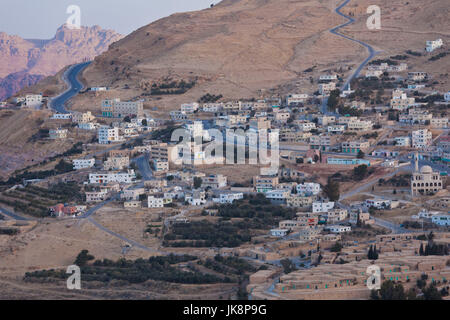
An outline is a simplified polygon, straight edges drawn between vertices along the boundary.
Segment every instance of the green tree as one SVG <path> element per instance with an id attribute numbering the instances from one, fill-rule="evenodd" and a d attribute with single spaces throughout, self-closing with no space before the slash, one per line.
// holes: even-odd
<path id="1" fill-rule="evenodd" d="M 324 192 L 330 200 L 331 201 L 338 201 L 340 197 L 340 190 L 339 183 L 336 181 L 332 179 L 328 179 L 328 183 L 327 184 L 324 188 Z"/>
<path id="2" fill-rule="evenodd" d="M 430 284 L 429 286 L 424 289 L 422 289 L 422 291 L 424 295 L 424 299 L 427 300 L 442 300 L 442 296 L 441 294 L 434 284 Z"/>
<path id="3" fill-rule="evenodd" d="M 354 175 L 356 180 L 360 181 L 367 177 L 368 171 L 368 166 L 364 164 L 354 168 Z"/>
<path id="4" fill-rule="evenodd" d="M 280 262 L 283 268 L 283 272 L 286 274 L 290 273 L 296 270 L 298 270 L 297 269 L 292 261 L 286 258 L 287 259 L 282 259 Z"/>
<path id="5" fill-rule="evenodd" d="M 74 263 L 76 265 L 80 267 L 85 266 L 87 262 L 95 259 L 95 257 L 91 255 L 90 255 L 88 250 L 82 250 L 78 255 Z"/>
<path id="6" fill-rule="evenodd" d="M 379 295 L 381 300 L 404 300 L 406 299 L 406 295 L 403 287 L 402 284 L 394 284 L 392 281 L 388 280 L 381 285 L 381 289 L 379 291 Z"/>
<path id="7" fill-rule="evenodd" d="M 202 179 L 199 177 L 194 177 L 194 189 L 197 189 L 201 187 L 202 183 Z"/>
<path id="8" fill-rule="evenodd" d="M 341 252 L 341 251 L 343 247 L 343 246 L 338 240 L 330 249 L 331 252 Z"/>
<path id="9" fill-rule="evenodd" d="M 361 150 L 360 149 L 357 155 L 357 158 L 360 159 L 364 159 L 365 155 L 365 153 Z"/>

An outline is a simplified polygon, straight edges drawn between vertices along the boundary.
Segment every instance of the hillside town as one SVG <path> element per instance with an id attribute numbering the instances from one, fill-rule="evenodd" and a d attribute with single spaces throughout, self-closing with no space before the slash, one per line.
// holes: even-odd
<path id="1" fill-rule="evenodd" d="M 146 98 L 142 96 L 130 101 L 122 101 L 120 97 L 106 98 L 89 111 L 55 110 L 52 97 L 38 93 L 15 97 L 1 104 L 1 109 L 45 110 L 51 112 L 35 137 L 36 144 L 50 141 L 70 145 L 69 149 L 51 159 L 18 171 L 2 183 L 0 209 L 5 219 L 0 220 L 0 228 L 7 228 L 10 219 L 57 221 L 79 221 L 95 218 L 98 211 L 107 210 L 122 215 L 123 224 L 132 224 L 134 215 L 146 215 L 152 220 L 145 229 L 131 236 L 106 231 L 123 242 L 122 252 L 138 250 L 151 239 L 152 248 L 160 254 L 192 254 L 203 259 L 222 257 L 237 257 L 254 267 L 245 284 L 245 296 L 250 299 L 375 299 L 375 291 L 367 289 L 368 266 L 377 265 L 382 269 L 382 279 L 402 285 L 411 292 L 425 294 L 426 286 L 434 286 L 443 299 L 449 299 L 450 260 L 447 253 L 450 245 L 449 182 L 450 146 L 449 123 L 450 92 L 439 92 L 434 89 L 436 76 L 408 66 L 408 54 L 371 61 L 358 77 L 347 83 L 341 69 L 326 70 L 317 78 L 310 78 L 316 89 L 279 94 L 269 94 L 230 101 L 218 94 L 206 94 L 196 101 L 187 101 L 168 113 L 166 118 L 157 118 L 145 107 Z M 431 55 L 449 45 L 440 39 L 426 42 L 423 54 Z M 110 92 L 107 86 L 82 89 L 80 95 L 100 95 Z M 206 264 L 201 270 L 208 273 Z"/>

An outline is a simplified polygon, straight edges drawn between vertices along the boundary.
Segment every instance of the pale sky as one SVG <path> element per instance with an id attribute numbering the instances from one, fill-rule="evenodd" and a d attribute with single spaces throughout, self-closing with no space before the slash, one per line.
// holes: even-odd
<path id="1" fill-rule="evenodd" d="M 18 35 L 24 38 L 49 39 L 53 37 L 57 28 L 66 22 L 70 15 L 65 12 L 70 5 L 78 5 L 81 10 L 81 26 L 88 26 L 98 25 L 105 29 L 111 29 L 125 35 L 160 18 L 167 16 L 173 13 L 203 9 L 209 7 L 212 3 L 217 4 L 220 0 L 0 0 L 0 31 L 13 35 Z"/>

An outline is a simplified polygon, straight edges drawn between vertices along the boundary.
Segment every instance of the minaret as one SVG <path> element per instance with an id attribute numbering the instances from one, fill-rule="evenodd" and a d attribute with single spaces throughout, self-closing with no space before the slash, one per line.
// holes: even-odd
<path id="1" fill-rule="evenodd" d="M 415 152 L 415 172 L 419 172 L 419 157 L 418 152 Z"/>

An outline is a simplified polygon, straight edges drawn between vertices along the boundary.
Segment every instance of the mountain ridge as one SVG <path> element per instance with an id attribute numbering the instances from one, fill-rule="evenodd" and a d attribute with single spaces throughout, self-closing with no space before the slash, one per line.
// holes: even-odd
<path id="1" fill-rule="evenodd" d="M 78 62 L 84 59 L 92 60 L 98 55 L 108 49 L 109 45 L 122 38 L 123 36 L 111 30 L 105 30 L 98 26 L 88 27 L 82 27 L 79 29 L 70 29 L 66 25 L 62 25 L 57 29 L 53 38 L 49 39 L 24 39 L 16 35 L 9 35 L 0 31 L 0 73 L 0 99 L 4 99 L 14 94 L 25 86 L 33 85 L 46 76 L 54 75 L 65 66 Z"/>

